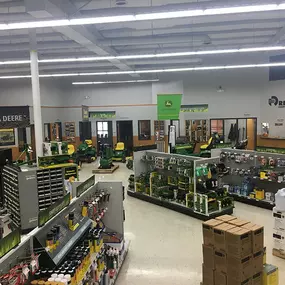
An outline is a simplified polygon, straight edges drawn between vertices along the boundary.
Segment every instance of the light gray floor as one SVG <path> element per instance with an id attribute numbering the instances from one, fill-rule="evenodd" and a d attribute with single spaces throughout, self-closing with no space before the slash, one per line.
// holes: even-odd
<path id="1" fill-rule="evenodd" d="M 125 237 L 131 241 L 130 251 L 118 278 L 116 285 L 179 285 L 200 285 L 201 277 L 202 253 L 202 222 L 198 220 L 152 204 L 130 197 L 126 195 L 125 206 L 126 215 L 125 228 Z M 236 203 L 236 207 L 234 214 L 238 217 L 249 220 L 255 223 L 265 226 L 265 243 L 267 247 L 267 262 L 275 265 L 279 267 L 280 280 L 285 279 L 285 260 L 272 256 L 272 238 L 273 220 L 271 211 L 257 208 L 240 203 Z M 127 179 L 132 172 L 126 168 L 125 164 L 120 164 L 120 168 L 111 175 L 96 175 L 96 180 L 116 180 L 122 181 L 126 188 L 128 184 Z M 91 170 L 96 168 L 96 163 L 91 164 L 84 164 L 80 174 L 80 179 L 83 180 L 91 176 Z"/>

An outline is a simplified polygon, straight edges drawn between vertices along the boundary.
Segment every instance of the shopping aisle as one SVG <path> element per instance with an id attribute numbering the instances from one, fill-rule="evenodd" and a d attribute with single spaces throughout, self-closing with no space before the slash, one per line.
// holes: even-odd
<path id="1" fill-rule="evenodd" d="M 126 215 L 125 230 L 126 238 L 131 240 L 131 246 L 125 263 L 121 271 L 116 285 L 171 285 L 175 284 L 184 285 L 200 285 L 201 279 L 202 251 L 202 230 L 201 221 L 149 203 L 130 197 L 126 195 L 125 205 Z M 273 220 L 270 211 L 248 206 L 240 203 L 236 203 L 235 215 L 241 218 L 248 219 L 259 224 L 265 225 L 265 232 L 266 236 L 265 240 L 268 250 L 268 262 L 277 265 L 280 270 L 280 280 L 285 277 L 285 261 L 271 256 L 272 244 L 272 237 Z M 112 175 L 96 175 L 96 180 L 122 180 L 126 188 L 128 184 L 127 179 L 132 172 L 127 169 L 124 164 L 120 164 L 120 168 Z M 80 175 L 83 180 L 91 175 L 91 170 L 95 168 L 94 164 L 84 164 Z"/>

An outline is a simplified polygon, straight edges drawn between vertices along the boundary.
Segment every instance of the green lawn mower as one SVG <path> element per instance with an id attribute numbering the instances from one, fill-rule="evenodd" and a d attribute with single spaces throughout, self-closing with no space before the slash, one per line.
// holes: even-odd
<path id="1" fill-rule="evenodd" d="M 76 160 L 80 162 L 86 162 L 90 163 L 96 160 L 97 154 L 96 148 L 92 145 L 92 140 L 86 140 L 78 146 L 76 154 Z"/>
<path id="2" fill-rule="evenodd" d="M 126 161 L 126 151 L 125 146 L 123 142 L 118 142 L 115 147 L 113 151 L 113 155 L 112 160 L 115 161 L 119 161 L 125 163 Z"/>
<path id="3" fill-rule="evenodd" d="M 102 169 L 111 169 L 113 166 L 113 159 L 112 161 L 113 155 L 113 151 L 111 146 L 107 144 L 100 144 L 99 142 L 100 148 L 99 146 L 100 160 L 100 164 L 99 168 Z"/>

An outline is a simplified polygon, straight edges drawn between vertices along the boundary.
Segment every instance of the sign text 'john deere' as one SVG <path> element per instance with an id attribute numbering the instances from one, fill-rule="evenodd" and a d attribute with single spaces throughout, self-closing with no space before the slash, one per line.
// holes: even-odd
<path id="1" fill-rule="evenodd" d="M 157 106 L 158 120 L 175 120 L 179 119 L 180 108 L 181 106 L 182 94 L 158 94 L 157 97 Z"/>
<path id="2" fill-rule="evenodd" d="M 30 125 L 30 121 L 29 106 L 14 106 L 8 107 L 0 107 L 0 128 L 17 128 L 26 127 Z"/>

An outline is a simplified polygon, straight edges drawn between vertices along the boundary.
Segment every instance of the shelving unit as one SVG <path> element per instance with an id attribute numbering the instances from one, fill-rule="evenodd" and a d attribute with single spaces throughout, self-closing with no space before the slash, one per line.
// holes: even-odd
<path id="1" fill-rule="evenodd" d="M 165 137 L 165 122 L 163 121 L 155 120 L 154 123 L 154 128 L 155 140 L 158 141 L 164 141 Z"/>
<path id="2" fill-rule="evenodd" d="M 203 179 L 197 175 L 197 169 L 202 166 L 207 169 L 210 165 L 219 162 L 219 157 L 216 158 L 202 159 L 195 157 L 163 153 L 152 151 L 139 151 L 134 153 L 135 189 L 128 189 L 128 195 L 161 206 L 204 220 L 210 219 L 217 216 L 225 214 L 231 214 L 233 211 L 233 199 L 223 194 L 219 197 L 215 191 L 205 191 L 201 193 L 197 191 L 196 187 L 197 179 Z"/>
<path id="3" fill-rule="evenodd" d="M 256 152 L 257 151 L 238 150 L 228 149 L 221 149 L 221 163 L 225 164 L 230 173 L 222 178 L 222 182 L 229 190 L 230 195 L 237 201 L 241 202 L 262 208 L 272 210 L 275 205 L 274 196 L 277 191 L 285 186 L 285 155 L 281 154 Z"/>
<path id="4" fill-rule="evenodd" d="M 28 231 L 36 227 L 38 223 L 38 212 L 44 210 L 59 199 L 63 197 L 65 193 L 64 186 L 63 172 L 62 168 L 47 169 L 29 168 L 24 166 L 20 167 L 16 167 L 12 165 L 6 165 L 3 169 L 3 177 L 4 199 L 6 207 L 11 214 L 11 218 L 15 225 L 20 228 L 22 232 Z"/>
<path id="5" fill-rule="evenodd" d="M 189 142 L 206 142 L 208 141 L 210 136 L 209 127 L 209 121 L 207 120 L 186 120 L 185 123 L 186 128 L 185 130 L 186 136 Z"/>
<path id="6" fill-rule="evenodd" d="M 75 122 L 65 122 L 65 140 L 69 142 L 75 142 L 76 133 L 75 132 Z"/>

